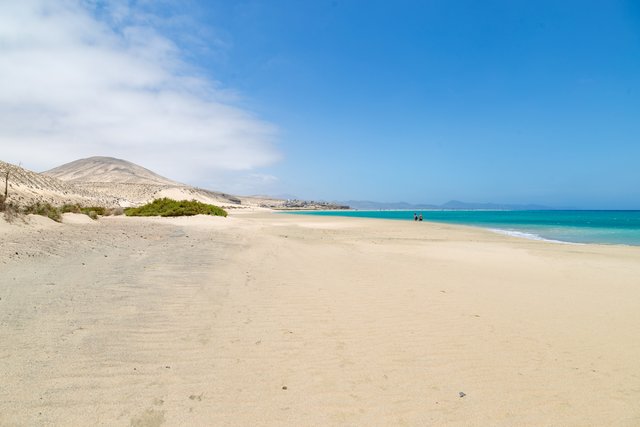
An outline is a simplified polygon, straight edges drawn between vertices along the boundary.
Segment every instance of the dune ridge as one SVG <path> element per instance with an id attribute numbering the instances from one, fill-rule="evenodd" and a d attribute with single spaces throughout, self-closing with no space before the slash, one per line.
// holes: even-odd
<path id="1" fill-rule="evenodd" d="M 9 179 L 7 203 L 11 203 L 22 206 L 38 202 L 43 203 L 49 203 L 53 205 L 72 204 L 77 203 L 89 205 L 99 205 L 107 207 L 119 206 L 126 201 L 112 194 L 102 193 L 88 186 L 83 186 L 61 180 L 54 177 L 34 172 L 12 164 L 0 161 L 0 172 L 9 170 Z M 5 173 L 0 173 L 0 185 L 4 191 L 5 181 Z"/>

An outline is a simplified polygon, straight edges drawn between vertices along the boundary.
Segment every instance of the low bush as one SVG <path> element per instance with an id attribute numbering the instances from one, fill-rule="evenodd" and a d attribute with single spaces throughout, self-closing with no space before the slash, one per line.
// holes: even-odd
<path id="1" fill-rule="evenodd" d="M 105 209 L 104 214 L 104 216 L 116 216 L 123 215 L 124 213 L 124 209 L 121 207 L 118 207 L 114 208 L 109 208 Z"/>
<path id="2" fill-rule="evenodd" d="M 106 211 L 106 208 L 97 206 L 92 206 L 90 207 L 85 207 L 81 208 L 81 212 L 95 219 L 97 218 L 97 215 L 104 216 Z"/>
<path id="3" fill-rule="evenodd" d="M 2 203 L 2 206 L 0 206 L 0 212 L 3 212 L 4 216 L 4 219 L 8 222 L 12 222 L 21 215 L 20 214 L 18 207 L 14 205 L 11 203 Z"/>
<path id="4" fill-rule="evenodd" d="M 37 202 L 37 203 L 30 205 L 26 206 L 22 209 L 23 213 L 28 214 L 33 214 L 38 215 L 45 216 L 57 222 L 62 222 L 61 209 L 55 207 L 48 203 Z"/>
<path id="5" fill-rule="evenodd" d="M 48 217 L 58 222 L 62 222 L 62 214 L 67 213 L 71 213 L 84 214 L 95 220 L 100 216 L 122 213 L 121 208 L 112 209 L 108 209 L 104 207 L 96 206 L 84 207 L 78 204 L 66 204 L 60 207 L 55 207 L 48 203 L 37 202 L 33 204 L 19 208 L 20 213 L 27 214 L 34 214 Z"/>
<path id="6" fill-rule="evenodd" d="M 202 203 L 195 200 L 187 201 L 188 200 L 177 201 L 166 197 L 161 199 L 157 199 L 150 203 L 136 208 L 128 208 L 124 210 L 125 215 L 130 216 L 160 216 L 164 217 L 177 216 L 191 216 L 200 214 L 227 217 L 227 212 L 218 206 Z"/>
<path id="7" fill-rule="evenodd" d="M 81 213 L 89 216 L 96 220 L 97 215 L 104 216 L 108 210 L 106 208 L 98 206 L 94 206 L 84 207 L 77 204 L 65 204 L 60 209 L 61 213 Z"/>
<path id="8" fill-rule="evenodd" d="M 76 205 L 64 204 L 60 209 L 62 214 L 63 213 L 81 213 L 81 208 L 79 205 L 75 204 Z"/>

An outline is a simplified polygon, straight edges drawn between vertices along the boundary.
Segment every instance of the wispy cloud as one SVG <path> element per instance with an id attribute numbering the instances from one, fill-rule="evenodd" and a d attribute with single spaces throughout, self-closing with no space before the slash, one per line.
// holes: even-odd
<path id="1" fill-rule="evenodd" d="M 20 161 L 35 169 L 46 169 L 77 158 L 98 155 L 120 157 L 142 164 L 174 179 L 191 182 L 206 181 L 207 174 L 217 171 L 248 171 L 271 164 L 279 159 L 279 153 L 275 147 L 276 127 L 234 104 L 235 94 L 185 62 L 186 54 L 161 28 L 152 14 L 133 8 L 126 2 L 99 2 L 23 0 L 19 2 L 3 2 L 0 9 L 0 156 L 3 160 Z"/>
<path id="2" fill-rule="evenodd" d="M 210 176 L 210 181 L 204 183 L 206 188 L 224 188 L 225 191 L 233 194 L 248 195 L 272 195 L 277 193 L 280 182 L 277 177 L 269 174 L 255 173 L 250 172 L 248 173 L 227 172 Z"/>

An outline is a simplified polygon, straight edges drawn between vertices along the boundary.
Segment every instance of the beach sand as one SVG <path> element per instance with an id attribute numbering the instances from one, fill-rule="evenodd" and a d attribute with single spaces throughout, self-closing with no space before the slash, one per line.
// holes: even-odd
<path id="1" fill-rule="evenodd" d="M 640 247 L 560 244 L 520 239 L 469 227 L 384 220 L 286 215 L 256 210 L 232 214 L 229 218 L 199 217 L 171 219 L 108 217 L 92 223 L 70 216 L 63 225 L 36 218 L 30 224 L 0 225 L 0 425 L 247 426 L 273 425 L 430 426 L 639 426 L 640 417 Z"/>

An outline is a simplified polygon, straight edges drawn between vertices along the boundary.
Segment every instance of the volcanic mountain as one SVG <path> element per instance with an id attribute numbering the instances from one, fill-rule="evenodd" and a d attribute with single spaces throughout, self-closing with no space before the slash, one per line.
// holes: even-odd
<path id="1" fill-rule="evenodd" d="M 158 198 L 167 197 L 179 200 L 197 200 L 202 202 L 226 206 L 243 204 L 240 198 L 228 194 L 202 189 L 179 183 L 159 175 L 141 166 L 125 160 L 109 157 L 98 156 L 78 160 L 59 166 L 43 173 L 44 174 L 73 184 L 77 187 L 89 189 L 122 200 L 121 206 L 139 205 Z"/>
<path id="2" fill-rule="evenodd" d="M 42 173 L 62 180 L 79 183 L 87 183 L 91 182 L 106 183 L 117 183 L 140 184 L 181 186 L 184 185 L 161 176 L 145 168 L 125 160 L 109 157 L 96 156 L 84 159 L 80 159 L 54 168 Z"/>

